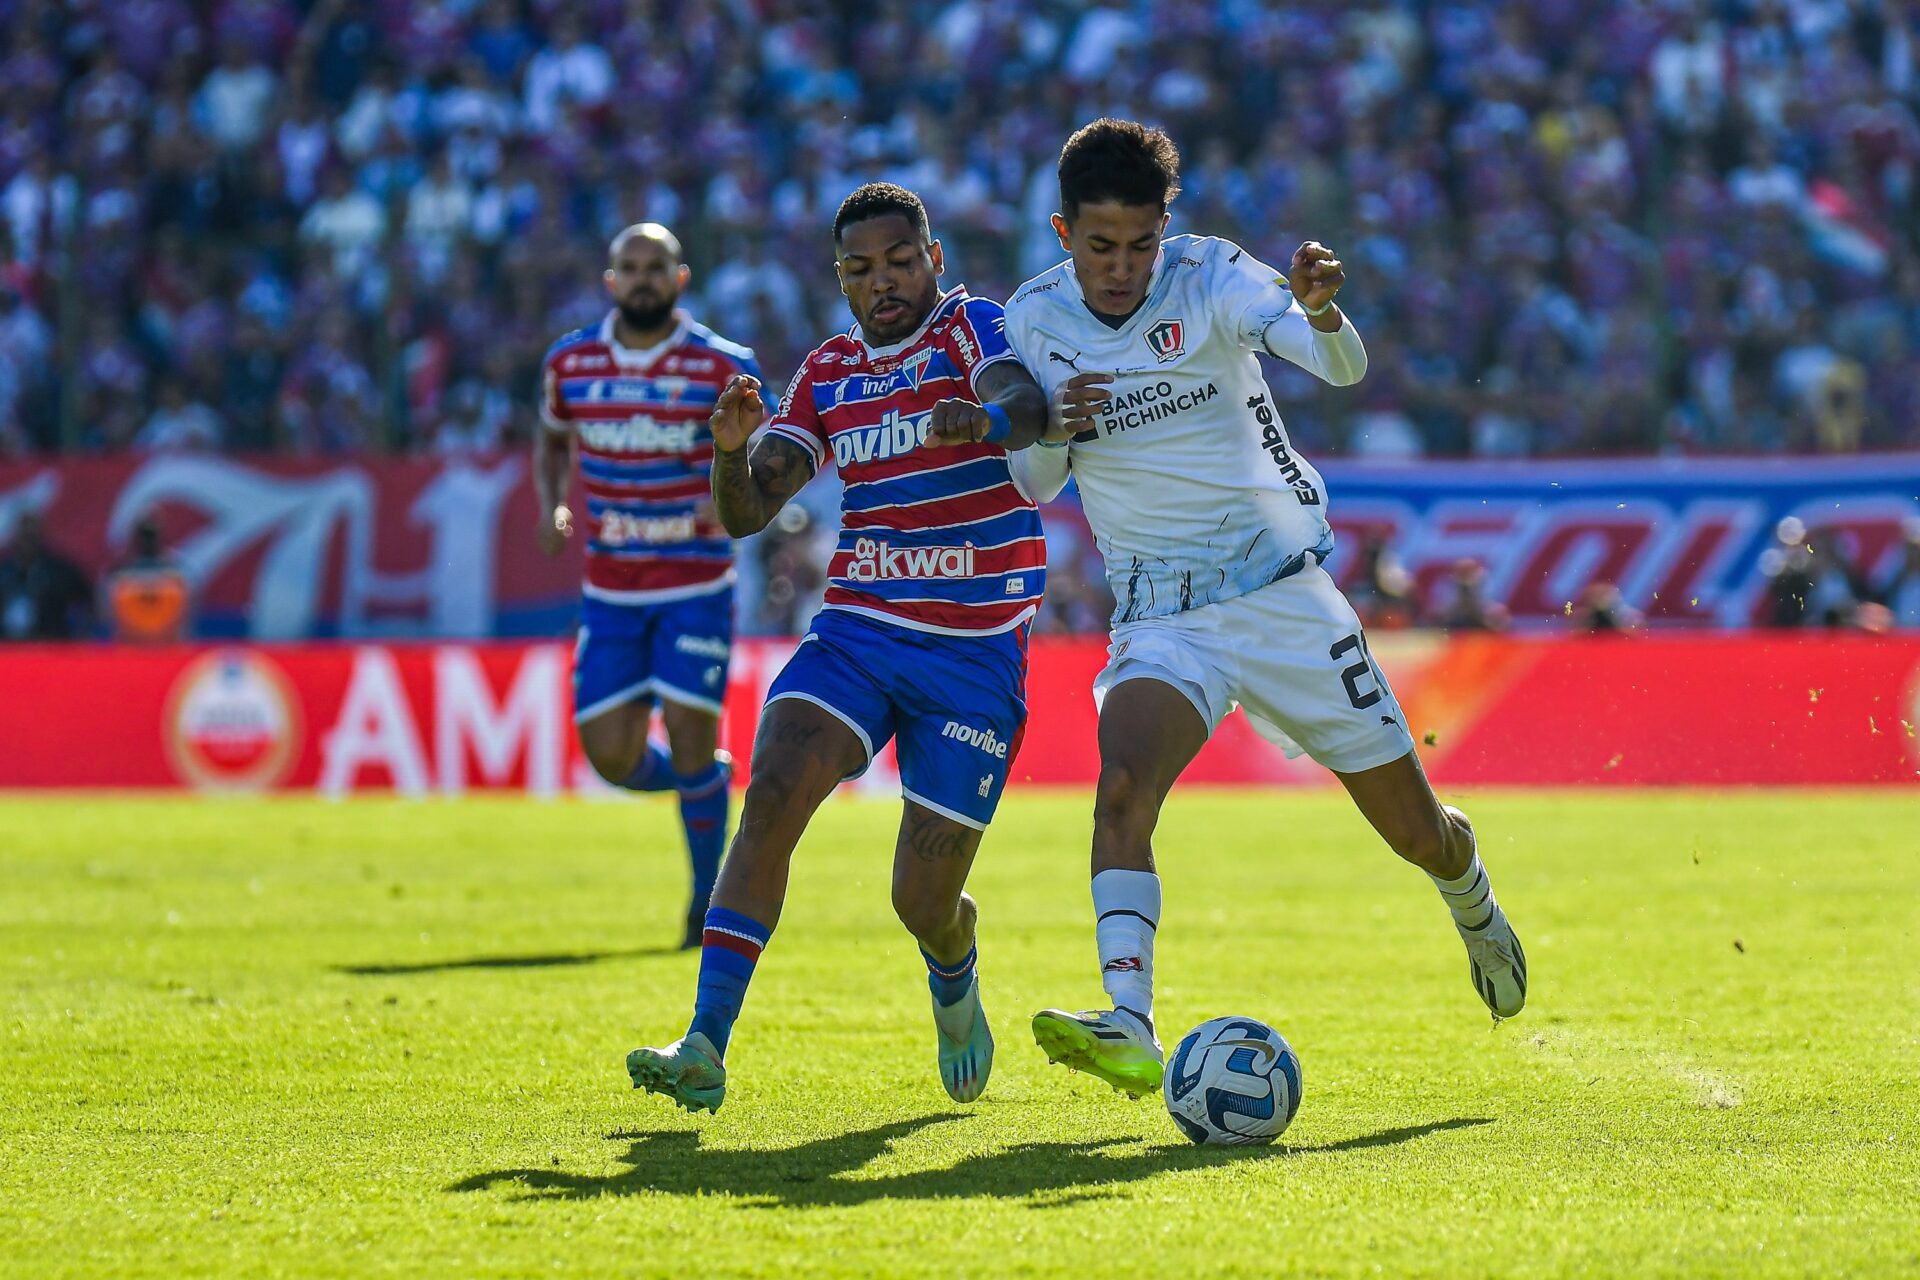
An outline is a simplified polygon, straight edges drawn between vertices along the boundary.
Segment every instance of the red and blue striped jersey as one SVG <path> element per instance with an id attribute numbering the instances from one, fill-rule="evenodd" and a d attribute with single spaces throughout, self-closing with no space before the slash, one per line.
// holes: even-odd
<path id="1" fill-rule="evenodd" d="M 723 589 L 732 582 L 733 544 L 711 510 L 709 481 L 714 448 L 707 421 L 720 392 L 737 372 L 760 376 L 753 353 L 679 314 L 673 334 L 653 349 L 635 350 L 622 346 L 614 336 L 614 312 L 597 327 L 575 331 L 558 340 L 545 357 L 542 411 L 547 428 L 575 434 L 586 505 L 586 595 L 615 604 L 655 603 Z"/>
<path id="2" fill-rule="evenodd" d="M 994 634 L 1019 626 L 1035 613 L 1044 590 L 1045 546 L 1036 505 L 1013 483 L 1005 447 L 984 442 L 939 449 L 922 447 L 932 409 L 943 398 L 979 399 L 975 381 L 984 368 L 1012 357 L 1000 305 L 956 288 L 943 296 L 919 331 L 896 344 L 875 348 L 864 341 L 857 326 L 814 350 L 796 374 L 767 430 L 806 448 L 818 468 L 831 458 L 843 479 L 842 528 L 830 565 L 825 607 L 863 614 L 916 630 L 948 634 Z"/>

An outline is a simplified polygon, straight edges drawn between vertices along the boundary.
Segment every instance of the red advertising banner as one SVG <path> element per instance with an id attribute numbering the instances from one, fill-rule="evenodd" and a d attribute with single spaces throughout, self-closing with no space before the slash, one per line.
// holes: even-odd
<path id="1" fill-rule="evenodd" d="M 478 644 L 203 647 L 147 650 L 100 646 L 0 648 L 0 787 L 192 787 L 210 790 L 314 789 L 330 795 L 382 789 L 417 795 L 501 787 L 546 793 L 600 788 L 574 744 L 566 646 L 498 642 Z M 1430 771 L 1442 786 L 1495 784 L 1708 785 L 1920 784 L 1920 637 L 1775 632 L 1766 634 L 1548 638 L 1382 633 L 1371 647 L 1394 683 Z M 1039 638 L 1032 648 L 1029 728 L 1014 772 L 1015 784 L 1091 784 L 1098 775 L 1091 679 L 1105 659 L 1101 641 Z M 1233 714 L 1185 775 L 1190 783 L 1299 785 L 1329 778 L 1308 760 L 1289 760 Z M 748 641 L 736 647 L 722 740 L 745 763 L 764 690 L 791 650 L 791 643 Z M 890 752 L 855 786 L 895 793 Z"/>

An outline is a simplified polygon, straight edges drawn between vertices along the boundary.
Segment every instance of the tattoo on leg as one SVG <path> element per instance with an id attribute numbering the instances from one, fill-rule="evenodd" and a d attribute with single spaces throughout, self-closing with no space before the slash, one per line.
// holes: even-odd
<path id="1" fill-rule="evenodd" d="M 811 742 L 821 731 L 821 727 L 785 721 L 772 727 L 771 742 L 777 745 L 804 746 Z"/>
<path id="2" fill-rule="evenodd" d="M 969 832 L 932 814 L 909 809 L 907 845 L 919 859 L 929 863 L 965 855 L 967 849 Z"/>

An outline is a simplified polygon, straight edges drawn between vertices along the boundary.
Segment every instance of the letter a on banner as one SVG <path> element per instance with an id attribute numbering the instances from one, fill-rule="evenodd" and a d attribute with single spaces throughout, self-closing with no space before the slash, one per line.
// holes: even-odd
<path id="1" fill-rule="evenodd" d="M 322 767 L 317 788 L 324 794 L 337 797 L 350 791 L 362 770 L 377 766 L 389 771 L 395 791 L 410 795 L 424 794 L 430 785 L 427 763 L 414 715 L 391 652 L 378 648 L 356 649 L 351 678 L 335 723 L 322 740 Z"/>

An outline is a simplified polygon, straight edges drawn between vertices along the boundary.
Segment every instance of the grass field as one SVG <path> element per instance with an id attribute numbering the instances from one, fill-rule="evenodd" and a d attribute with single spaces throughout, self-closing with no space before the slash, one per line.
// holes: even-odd
<path id="1" fill-rule="evenodd" d="M 949 1104 L 937 1083 L 923 969 L 886 903 L 894 804 L 836 799 L 800 851 L 788 913 L 762 963 L 734 1043 L 727 1107 L 697 1121 L 626 1087 L 624 1051 L 682 1031 L 696 960 L 672 950 L 685 878 L 670 809 L 661 803 L 237 803 L 109 798 L 0 799 L 0 966 L 7 1008 L 0 1076 L 0 1275 L 1170 1275 L 1916 1274 L 1920 1265 L 1920 796 L 1576 793 L 1468 796 L 1498 889 L 1528 947 L 1533 1001 L 1522 1018 L 1492 1029 L 1433 888 L 1376 846 L 1336 794 L 1234 795 L 1177 795 L 1160 840 L 1167 901 L 1158 962 L 1164 1030 L 1240 1011 L 1274 1021 L 1305 1060 L 1306 1104 L 1279 1146 L 1226 1152 L 1189 1147 L 1154 1100 L 1134 1103 L 1043 1063 L 1024 1027 L 1034 1007 L 1098 1003 L 1085 874 L 1086 797 L 1027 793 L 1008 802 L 976 868 L 984 989 L 1001 1048 L 989 1095 L 970 1109 Z"/>

